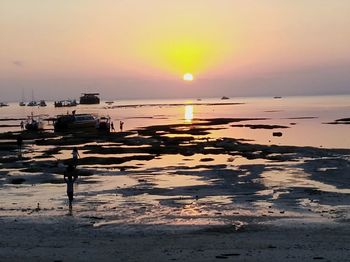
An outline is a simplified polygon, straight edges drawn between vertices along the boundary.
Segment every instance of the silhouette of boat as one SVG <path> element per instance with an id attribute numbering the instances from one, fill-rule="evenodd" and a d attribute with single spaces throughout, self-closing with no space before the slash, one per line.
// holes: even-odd
<path id="1" fill-rule="evenodd" d="M 0 102 L 0 107 L 4 107 L 9 106 L 7 103 Z"/>
<path id="2" fill-rule="evenodd" d="M 224 100 L 228 100 L 230 98 L 226 96 L 224 96 L 220 99 Z"/>
<path id="3" fill-rule="evenodd" d="M 95 129 L 98 125 L 98 120 L 94 115 L 90 114 L 75 114 L 74 110 L 72 114 L 62 115 L 58 115 L 54 121 L 54 127 L 55 131 L 68 131 L 72 129 L 87 129 L 91 128 Z"/>
<path id="4" fill-rule="evenodd" d="M 38 106 L 38 104 L 34 99 L 34 92 L 32 89 L 32 100 L 26 105 L 32 107 L 34 106 Z"/>
<path id="5" fill-rule="evenodd" d="M 82 93 L 82 96 L 80 98 L 80 104 L 99 104 L 100 102 L 100 98 L 98 97 L 99 93 Z"/>
<path id="6" fill-rule="evenodd" d="M 25 106 L 26 105 L 24 101 L 24 91 L 22 87 L 21 100 L 21 102 L 19 102 L 20 107 L 21 106 Z"/>
<path id="7" fill-rule="evenodd" d="M 97 128 L 99 131 L 103 131 L 108 132 L 110 131 L 110 118 L 108 117 L 100 117 L 98 120 Z"/>
<path id="8" fill-rule="evenodd" d="M 34 131 L 43 130 L 44 128 L 44 123 L 40 116 L 34 116 L 33 113 L 30 117 L 29 115 L 28 118 L 25 123 L 25 129 L 29 131 Z"/>
<path id="9" fill-rule="evenodd" d="M 31 101 L 26 105 L 31 107 L 35 106 L 38 106 L 38 103 L 35 101 Z"/>
<path id="10" fill-rule="evenodd" d="M 46 107 L 47 105 L 45 101 L 43 100 L 42 99 L 39 103 L 39 106 L 42 107 Z"/>
<path id="11" fill-rule="evenodd" d="M 77 103 L 75 99 L 73 100 L 67 100 L 55 101 L 54 104 L 55 107 L 70 107 L 77 106 Z"/>

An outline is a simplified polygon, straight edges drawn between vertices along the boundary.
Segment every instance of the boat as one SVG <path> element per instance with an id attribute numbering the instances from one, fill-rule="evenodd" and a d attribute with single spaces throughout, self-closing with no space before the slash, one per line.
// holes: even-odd
<path id="1" fill-rule="evenodd" d="M 110 132 L 110 124 L 111 126 L 110 118 L 108 117 L 100 117 L 98 120 L 98 122 L 96 128 L 100 131 Z"/>
<path id="2" fill-rule="evenodd" d="M 5 107 L 10 106 L 6 103 L 0 102 L 0 107 Z"/>
<path id="3" fill-rule="evenodd" d="M 42 99 L 39 103 L 39 106 L 42 107 L 46 107 L 47 105 L 45 101 L 43 100 Z"/>
<path id="4" fill-rule="evenodd" d="M 75 111 L 73 111 L 72 114 L 60 115 L 58 115 L 54 121 L 54 127 L 55 131 L 66 131 L 74 129 L 87 129 L 91 128 L 95 129 L 98 125 L 98 118 L 91 114 L 75 114 Z"/>
<path id="5" fill-rule="evenodd" d="M 54 104 L 55 107 L 70 107 L 77 106 L 77 103 L 75 99 L 73 100 L 67 100 L 55 101 Z"/>
<path id="6" fill-rule="evenodd" d="M 34 116 L 33 113 L 30 117 L 29 115 L 28 118 L 25 123 L 25 129 L 29 131 L 36 131 L 43 130 L 44 128 L 44 123 L 40 116 Z"/>
<path id="7" fill-rule="evenodd" d="M 220 99 L 224 100 L 228 100 L 230 98 L 226 96 L 224 96 Z"/>
<path id="8" fill-rule="evenodd" d="M 22 94 L 20 95 L 22 95 L 21 99 L 22 98 L 20 103 L 19 101 L 19 106 L 26 106 L 25 102 L 24 101 L 24 91 L 22 87 Z"/>
<path id="9" fill-rule="evenodd" d="M 35 106 L 38 106 L 38 104 L 34 99 L 34 93 L 32 89 L 32 100 L 26 105 L 31 107 Z"/>
<path id="10" fill-rule="evenodd" d="M 80 104 L 99 104 L 100 102 L 99 93 L 82 93 L 82 96 L 80 98 Z"/>
<path id="11" fill-rule="evenodd" d="M 38 106 L 38 103 L 35 101 L 31 101 L 26 105 L 31 107 L 35 106 Z"/>

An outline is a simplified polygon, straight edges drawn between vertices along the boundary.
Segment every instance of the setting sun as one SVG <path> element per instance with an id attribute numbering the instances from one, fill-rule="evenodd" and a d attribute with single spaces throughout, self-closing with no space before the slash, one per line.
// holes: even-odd
<path id="1" fill-rule="evenodd" d="M 183 80 L 188 81 L 193 81 L 194 78 L 192 74 L 191 73 L 187 73 L 183 75 Z"/>

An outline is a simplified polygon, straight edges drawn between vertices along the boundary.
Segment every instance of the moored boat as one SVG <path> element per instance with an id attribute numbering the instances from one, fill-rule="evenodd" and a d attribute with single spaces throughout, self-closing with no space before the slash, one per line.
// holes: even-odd
<path id="1" fill-rule="evenodd" d="M 110 132 L 110 128 L 111 122 L 109 117 L 100 117 L 98 120 L 96 128 L 100 131 L 109 132 Z"/>
<path id="2" fill-rule="evenodd" d="M 100 102 L 100 98 L 98 97 L 99 93 L 82 93 L 82 96 L 80 98 L 80 104 L 99 104 Z"/>
<path id="3" fill-rule="evenodd" d="M 38 106 L 38 103 L 35 101 L 31 101 L 26 105 L 31 107 Z"/>
<path id="4" fill-rule="evenodd" d="M 38 116 L 30 115 L 32 116 L 28 116 L 28 118 L 25 123 L 25 129 L 29 131 L 36 131 L 43 130 L 44 128 L 44 123 L 42 119 Z"/>
<path id="5" fill-rule="evenodd" d="M 75 99 L 73 100 L 67 100 L 55 101 L 54 104 L 55 107 L 70 107 L 77 106 L 77 103 Z"/>
<path id="6" fill-rule="evenodd" d="M 42 107 L 46 107 L 47 105 L 45 101 L 43 100 L 42 99 L 39 103 L 39 106 Z"/>
<path id="7" fill-rule="evenodd" d="M 87 129 L 91 128 L 95 129 L 98 125 L 98 120 L 94 115 L 90 114 L 76 114 L 73 112 L 72 114 L 62 115 L 58 115 L 54 122 L 54 127 L 55 131 L 68 131 L 72 129 Z"/>

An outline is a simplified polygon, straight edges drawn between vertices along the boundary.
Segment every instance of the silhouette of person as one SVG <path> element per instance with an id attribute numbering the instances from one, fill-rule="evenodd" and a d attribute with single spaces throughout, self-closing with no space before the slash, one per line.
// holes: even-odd
<path id="1" fill-rule="evenodd" d="M 20 123 L 21 130 L 24 130 L 24 122 L 22 120 Z"/>
<path id="2" fill-rule="evenodd" d="M 72 151 L 72 164 L 74 168 L 76 168 L 78 163 L 78 157 L 80 157 L 78 150 L 75 146 Z"/>
<path id="3" fill-rule="evenodd" d="M 22 152 L 23 139 L 21 135 L 18 135 L 17 138 L 17 143 L 19 154 L 20 156 Z"/>
<path id="4" fill-rule="evenodd" d="M 67 194 L 69 202 L 69 209 L 71 212 L 72 208 L 72 204 L 74 197 L 74 183 L 77 177 L 74 174 L 74 172 L 75 168 L 71 165 L 69 165 L 66 170 L 64 176 L 64 181 L 66 182 L 67 186 Z"/>
<path id="5" fill-rule="evenodd" d="M 112 120 L 110 123 L 111 131 L 115 131 L 114 124 Z"/>
<path id="6" fill-rule="evenodd" d="M 120 131 L 123 132 L 123 128 L 124 122 L 122 121 L 120 121 Z"/>

